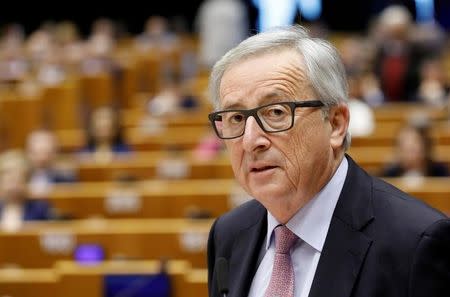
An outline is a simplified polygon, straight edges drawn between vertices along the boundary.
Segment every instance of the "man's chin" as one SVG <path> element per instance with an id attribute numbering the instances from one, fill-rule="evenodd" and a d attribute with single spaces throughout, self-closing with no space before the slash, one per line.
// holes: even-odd
<path id="1" fill-rule="evenodd" d="M 285 192 L 279 185 L 269 184 L 265 184 L 267 185 L 254 186 L 250 188 L 250 195 L 260 201 L 272 201 L 282 197 L 285 196 Z"/>

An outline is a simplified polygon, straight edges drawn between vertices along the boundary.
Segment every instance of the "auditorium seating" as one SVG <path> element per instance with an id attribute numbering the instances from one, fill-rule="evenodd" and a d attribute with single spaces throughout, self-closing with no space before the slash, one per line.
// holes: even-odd
<path id="1" fill-rule="evenodd" d="M 201 210 L 215 217 L 225 212 L 233 206 L 230 196 L 236 188 L 234 179 L 208 179 L 184 180 L 153 180 L 128 184 L 122 184 L 111 182 L 100 182 L 82 183 L 75 185 L 57 185 L 48 197 L 58 210 L 75 218 L 103 217 L 108 218 L 180 218 L 187 217 L 190 211 Z"/>
<path id="2" fill-rule="evenodd" d="M 171 260 L 186 260 L 195 267 L 206 268 L 205 250 L 208 233 L 212 220 L 188 219 L 94 219 L 78 220 L 63 222 L 40 223 L 36 222 L 29 223 L 17 232 L 0 232 L 0 267 L 8 267 L 13 266 L 25 268 L 51 268 L 57 260 L 73 260 L 75 249 L 81 244 L 97 244 L 104 248 L 105 260 L 148 260 L 165 258 Z"/>
<path id="3" fill-rule="evenodd" d="M 93 297 L 104 296 L 103 276 L 109 274 L 151 274 L 158 273 L 160 268 L 160 262 L 155 260 L 135 260 L 129 261 L 125 260 L 109 261 L 104 262 L 99 265 L 79 265 L 71 261 L 61 261 L 57 261 L 52 267 L 43 269 L 29 269 L 11 268 L 0 270 L 0 296 L 23 297 L 65 297 L 78 296 Z M 166 262 L 167 272 L 170 277 L 172 297 L 188 297 L 207 296 L 207 273 L 205 269 L 196 269 L 192 268 L 189 262 L 180 260 L 170 260 Z"/>
<path id="4" fill-rule="evenodd" d="M 185 217 L 192 210 L 200 209 L 215 217 L 235 206 L 231 196 L 237 188 L 234 179 L 228 179 L 164 180 L 156 180 L 141 182 L 129 188 L 125 185 L 124 195 L 120 196 L 120 190 L 124 188 L 113 183 L 104 182 L 82 183 L 76 186 L 72 185 L 62 185 L 55 187 L 49 198 L 55 206 L 65 213 L 70 213 L 76 218 L 85 218 L 98 216 L 109 218 L 125 217 L 146 218 L 178 218 Z M 450 213 L 450 184 L 448 178 L 428 178 L 383 178 L 388 182 L 417 197 L 446 213 Z M 117 198 L 113 194 L 115 189 L 119 189 Z"/>
<path id="5" fill-rule="evenodd" d="M 156 272 L 161 258 L 168 260 L 168 271 L 173 281 L 174 297 L 207 296 L 206 242 L 209 229 L 214 218 L 239 204 L 232 198 L 238 190 L 227 155 L 220 153 L 214 159 L 200 160 L 194 156 L 193 151 L 202 139 L 213 132 L 206 117 L 212 108 L 206 97 L 208 74 L 204 73 L 188 81 L 200 101 L 199 108 L 170 116 L 156 117 L 148 113 L 146 105 L 150 97 L 157 93 L 162 83 L 161 70 L 162 52 L 135 52 L 129 43 L 123 43 L 113 55 L 121 71 L 119 76 L 104 72 L 91 74 L 75 73 L 62 83 L 43 87 L 36 91 L 24 94 L 12 89 L 1 90 L 0 111 L 0 148 L 23 147 L 26 135 L 37 127 L 48 127 L 56 133 L 64 156 L 72 160 L 80 182 L 72 184 L 57 184 L 47 197 L 57 210 L 58 221 L 42 223 L 30 222 L 17 232 L 0 231 L 0 276 L 0 296 L 23 297 L 69 297 L 73 296 L 102 297 L 102 277 L 108 273 Z M 370 136 L 354 137 L 348 153 L 370 173 L 377 174 L 383 166 L 395 158 L 393 145 L 397 130 L 413 118 L 428 118 L 432 124 L 432 137 L 436 144 L 434 151 L 435 158 L 450 166 L 450 128 L 447 109 L 407 103 L 384 104 L 374 109 L 376 124 L 375 130 Z M 112 104 L 120 108 L 121 123 L 126 141 L 133 150 L 132 154 L 115 158 L 108 163 L 75 158 L 75 153 L 86 144 L 86 111 L 106 104 Z M 450 183 L 448 178 L 384 178 L 389 182 L 450 215 Z M 99 265 L 81 266 L 72 261 L 78 244 L 99 244 L 105 249 L 106 260 Z M 176 159 L 183 167 L 184 173 L 177 177 L 164 176 L 165 162 Z M 182 63 L 182 50 L 167 54 L 178 72 Z M 195 39 L 183 39 L 181 48 L 196 49 Z M 197 216 L 209 218 L 198 219 L 188 218 Z"/>

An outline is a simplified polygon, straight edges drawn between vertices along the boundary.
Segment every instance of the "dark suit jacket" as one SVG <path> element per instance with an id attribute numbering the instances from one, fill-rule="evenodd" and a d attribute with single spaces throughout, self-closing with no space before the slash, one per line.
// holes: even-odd
<path id="1" fill-rule="evenodd" d="M 449 296 L 450 292 L 450 221 L 446 216 L 379 179 L 370 176 L 357 165 L 347 156 L 349 167 L 346 179 L 334 213 L 309 295 L 311 297 L 347 297 L 351 296 L 370 297 L 390 297 Z M 248 295 L 252 280 L 257 268 L 259 255 L 267 231 L 267 211 L 258 201 L 252 200 L 224 215 L 216 220 L 210 232 L 208 246 L 209 296 L 219 296 L 215 268 L 216 260 L 221 257 L 227 258 L 229 267 L 229 297 L 243 297 Z"/>
<path id="2" fill-rule="evenodd" d="M 24 202 L 23 217 L 24 222 L 25 221 L 40 220 L 48 220 L 52 219 L 52 208 L 49 202 L 42 200 L 27 200 Z M 0 217 L 2 216 L 3 206 L 0 202 Z"/>

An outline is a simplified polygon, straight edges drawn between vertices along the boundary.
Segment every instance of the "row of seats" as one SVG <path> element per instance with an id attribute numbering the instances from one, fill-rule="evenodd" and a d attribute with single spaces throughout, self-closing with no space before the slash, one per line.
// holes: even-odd
<path id="1" fill-rule="evenodd" d="M 145 218 L 180 218 L 196 214 L 201 211 L 211 217 L 216 217 L 250 198 L 231 178 L 229 179 L 215 179 L 179 180 L 157 180 L 138 182 L 132 187 L 111 182 L 82 183 L 76 186 L 70 185 L 64 185 L 56 186 L 54 191 L 49 196 L 50 201 L 63 212 L 70 213 L 76 218 L 87 218 L 95 216 L 110 218 L 126 217 Z M 450 213 L 450 184 L 447 178 L 432 177 L 420 178 L 385 178 L 386 181 L 415 196 L 446 213 Z"/>
<path id="2" fill-rule="evenodd" d="M 73 220 L 65 222 L 29 223 L 17 232 L 12 233 L 6 232 L 0 232 L 0 266 L 5 267 L 34 268 L 51 268 L 57 260 L 74 260 L 77 249 L 82 245 L 91 244 L 99 245 L 104 251 L 105 260 L 126 260 L 173 259 L 186 260 L 196 268 L 206 268 L 206 260 L 205 253 L 208 233 L 212 220 L 172 219 L 90 219 L 86 220 Z"/>
<path id="3" fill-rule="evenodd" d="M 76 168 L 80 181 L 87 182 L 116 180 L 121 175 L 129 175 L 137 179 L 155 179 L 172 178 L 203 179 L 232 178 L 233 174 L 228 157 L 225 153 L 218 154 L 215 158 L 207 160 L 198 159 L 192 150 L 182 150 L 174 152 L 162 150 L 156 150 L 145 152 L 136 152 L 128 156 L 117 157 L 113 162 L 93 162 L 89 159 L 86 161 L 81 161 L 76 164 Z M 395 156 L 395 152 L 392 146 L 378 146 L 374 147 L 350 147 L 348 153 L 365 169 L 369 172 L 377 175 L 385 165 L 394 160 Z M 434 158 L 450 166 L 450 144 L 436 145 L 434 151 Z"/>
<path id="4" fill-rule="evenodd" d="M 136 275 L 157 274 L 160 270 L 160 262 L 153 260 L 119 261 L 106 261 L 99 265 L 93 266 L 80 266 L 71 261 L 63 261 L 56 261 L 52 267 L 43 269 L 29 269 L 19 270 L 15 268 L 0 270 L 0 296 L 7 296 L 34 297 L 76 297 L 80 296 L 89 297 L 105 296 L 104 293 L 105 281 L 104 276 L 114 274 L 128 275 L 132 274 Z M 190 266 L 189 262 L 178 260 L 172 260 L 167 262 L 166 267 L 169 276 L 171 297 L 207 296 L 207 271 L 204 269 L 195 269 Z"/>

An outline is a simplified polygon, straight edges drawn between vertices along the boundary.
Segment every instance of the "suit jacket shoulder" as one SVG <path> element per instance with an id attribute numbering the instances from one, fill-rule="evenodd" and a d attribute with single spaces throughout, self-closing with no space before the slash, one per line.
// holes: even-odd
<path id="1" fill-rule="evenodd" d="M 404 228 L 412 232 L 421 233 L 429 226 L 438 220 L 446 218 L 444 214 L 425 203 L 423 201 L 411 196 L 390 184 L 380 179 L 373 177 L 373 202 L 374 210 L 377 214 L 377 216 L 385 219 L 388 217 L 395 222 L 402 223 Z"/>
<path id="2" fill-rule="evenodd" d="M 449 282 L 444 280 L 449 274 L 449 267 L 442 269 L 440 262 L 448 263 L 450 256 L 442 251 L 450 249 L 449 239 L 450 235 L 449 220 L 445 215 L 406 193 L 380 179 L 369 175 L 347 156 L 349 167 L 346 179 L 333 216 L 310 293 L 309 297 L 336 296 L 381 296 L 385 297 L 428 296 L 440 296 L 437 289 L 448 289 Z M 416 295 L 412 292 L 426 292 L 428 293 Z M 425 258 L 427 265 L 423 265 Z"/>
<path id="3" fill-rule="evenodd" d="M 255 200 L 251 200 L 218 218 L 214 223 L 209 234 L 208 247 L 208 287 L 210 296 L 219 296 L 219 293 L 216 281 L 217 277 L 215 273 L 215 263 L 218 258 L 225 258 L 229 265 L 229 281 L 231 285 L 229 296 L 245 296 L 248 292 L 256 267 L 257 258 L 261 244 L 265 236 L 266 224 L 266 210 L 260 203 Z"/>
<path id="4" fill-rule="evenodd" d="M 219 233 L 225 227 L 225 235 L 228 237 L 234 237 L 237 233 L 250 227 L 259 222 L 265 216 L 266 212 L 265 208 L 256 200 L 251 200 L 241 205 L 227 213 L 217 219 L 216 226 Z"/>

